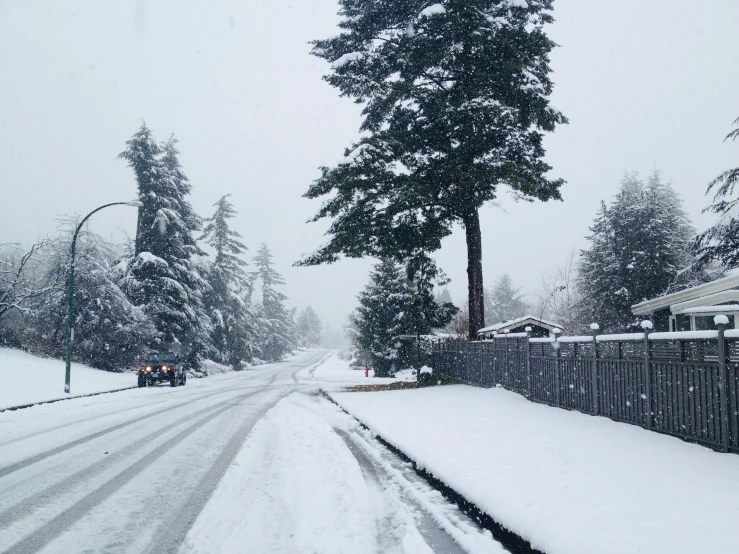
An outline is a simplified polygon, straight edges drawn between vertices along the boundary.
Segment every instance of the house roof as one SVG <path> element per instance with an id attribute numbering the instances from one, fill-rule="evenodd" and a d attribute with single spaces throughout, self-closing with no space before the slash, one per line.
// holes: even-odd
<path id="1" fill-rule="evenodd" d="M 493 334 L 503 332 L 507 329 L 513 329 L 528 324 L 538 325 L 549 330 L 558 329 L 563 329 L 563 327 L 556 323 L 549 322 L 533 316 L 525 316 L 515 319 L 489 326 L 482 329 L 478 330 L 478 334 Z"/>
<path id="2" fill-rule="evenodd" d="M 632 306 L 632 313 L 635 315 L 651 315 L 656 311 L 670 307 L 677 304 L 691 304 L 691 301 L 701 299 L 696 305 L 703 305 L 708 303 L 703 301 L 705 297 L 733 289 L 739 287 L 739 273 L 734 273 L 725 277 L 677 292 L 641 302 Z"/>
<path id="3" fill-rule="evenodd" d="M 735 312 L 739 312 L 739 304 L 723 304 L 725 305 L 701 306 L 697 306 L 683 309 L 678 313 L 687 314 L 717 314 Z M 672 308 L 673 313 L 675 313 L 674 305 Z"/>

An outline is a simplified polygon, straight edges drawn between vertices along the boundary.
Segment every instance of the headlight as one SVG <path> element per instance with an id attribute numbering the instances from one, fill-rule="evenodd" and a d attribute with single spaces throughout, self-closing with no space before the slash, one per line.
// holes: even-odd
<path id="1" fill-rule="evenodd" d="M 162 370 L 166 372 L 168 369 L 169 368 L 165 365 L 163 365 L 162 368 Z"/>
<path id="2" fill-rule="evenodd" d="M 152 367 L 151 366 L 147 366 L 145 369 L 145 371 L 150 372 L 152 371 Z"/>

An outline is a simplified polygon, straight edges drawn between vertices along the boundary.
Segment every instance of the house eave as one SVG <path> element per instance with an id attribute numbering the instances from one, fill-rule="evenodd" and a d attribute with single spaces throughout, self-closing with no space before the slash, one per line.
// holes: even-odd
<path id="1" fill-rule="evenodd" d="M 674 293 L 639 303 L 632 306 L 632 313 L 635 315 L 651 315 L 655 312 L 662 309 L 669 308 L 671 305 L 686 302 L 693 299 L 725 291 L 739 286 L 739 275 L 733 275 L 700 285 Z"/>

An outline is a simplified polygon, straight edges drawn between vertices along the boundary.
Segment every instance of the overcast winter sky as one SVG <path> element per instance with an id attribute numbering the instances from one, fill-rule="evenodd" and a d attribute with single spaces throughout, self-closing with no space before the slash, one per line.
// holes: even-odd
<path id="1" fill-rule="evenodd" d="M 240 216 L 233 222 L 253 254 L 261 242 L 268 242 L 288 283 L 285 291 L 297 307 L 310 304 L 335 327 L 342 325 L 366 279 L 370 262 L 350 260 L 322 268 L 293 268 L 292 263 L 322 243 L 326 224 L 304 224 L 319 205 L 301 197 L 322 164 L 333 164 L 357 135 L 360 109 L 320 80 L 328 65 L 310 56 L 308 41 L 336 33 L 336 0 L 216 0 L 57 1 L 0 0 L 0 242 L 27 242 L 54 232 L 59 215 L 86 212 L 104 203 L 135 198 L 136 186 L 132 171 L 116 156 L 143 119 L 161 139 L 174 132 L 181 142 L 181 160 L 194 188 L 192 203 L 201 215 L 210 215 L 212 203 L 230 191 Z M 546 140 L 553 175 L 567 179 L 563 203 L 515 204 L 503 194 L 502 207 L 487 207 L 482 215 L 485 282 L 489 283 L 504 270 L 529 294 L 537 289 L 542 275 L 564 261 L 572 249 L 585 246 L 585 237 L 600 200 L 612 197 L 625 170 L 647 173 L 657 165 L 680 193 L 697 227 L 704 228 L 712 219 L 700 213 L 706 203 L 705 186 L 718 172 L 739 164 L 739 144 L 721 143 L 739 112 L 738 0 L 622 0 L 616 1 L 556 0 L 551 36 L 559 45 L 552 58 L 556 86 L 553 102 L 571 121 Z M 450 288 L 457 304 L 466 298 L 466 262 L 463 232 L 448 238 L 437 258 L 453 281 Z M 94 218 L 91 229 L 117 239 L 134 232 L 135 210 L 125 207 L 109 209 Z"/>

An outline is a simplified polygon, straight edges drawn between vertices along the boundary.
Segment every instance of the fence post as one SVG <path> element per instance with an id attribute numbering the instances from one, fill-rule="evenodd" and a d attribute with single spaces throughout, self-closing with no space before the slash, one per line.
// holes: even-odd
<path id="1" fill-rule="evenodd" d="M 592 333 L 593 343 L 593 363 L 591 375 L 592 384 L 591 388 L 592 400 L 592 412 L 595 416 L 599 414 L 598 380 L 598 373 L 597 369 L 598 359 L 598 352 L 597 333 L 599 329 L 599 325 L 596 323 L 591 323 L 590 328 Z"/>
<path id="2" fill-rule="evenodd" d="M 651 372 L 650 368 L 651 364 L 650 359 L 649 333 L 653 326 L 652 322 L 648 320 L 641 321 L 641 326 L 644 331 L 644 370 L 645 378 L 644 383 L 645 391 L 644 393 L 646 397 L 645 401 L 646 407 L 646 428 L 651 431 L 652 425 L 652 401 Z"/>
<path id="3" fill-rule="evenodd" d="M 558 341 L 558 336 L 561 332 L 561 329 L 556 328 L 551 331 L 554 335 L 554 341 L 552 344 L 552 346 L 555 351 L 556 360 L 555 363 L 555 402 L 558 407 L 560 406 L 560 349 L 560 345 Z"/>
<path id="4" fill-rule="evenodd" d="M 529 398 L 533 397 L 532 396 L 531 369 L 531 351 L 530 342 L 532 331 L 532 327 L 528 326 L 525 328 L 526 334 L 526 382 L 527 390 Z"/>
<path id="5" fill-rule="evenodd" d="M 485 355 L 487 350 L 486 345 L 485 343 L 481 342 L 481 354 L 480 373 L 480 377 L 479 381 L 481 387 L 484 383 L 484 369 Z"/>
<path id="6" fill-rule="evenodd" d="M 714 322 L 718 330 L 717 345 L 717 351 L 719 366 L 719 384 L 720 402 L 722 447 L 724 452 L 728 451 L 729 442 L 728 395 L 727 358 L 726 354 L 725 331 L 729 322 L 727 315 L 718 315 L 714 317 Z"/>
<path id="7" fill-rule="evenodd" d="M 504 367 L 503 376 L 507 378 L 510 367 L 509 343 L 509 337 L 510 329 L 504 329 L 505 343 L 505 363 Z M 504 387 L 505 389 L 505 384 Z"/>

